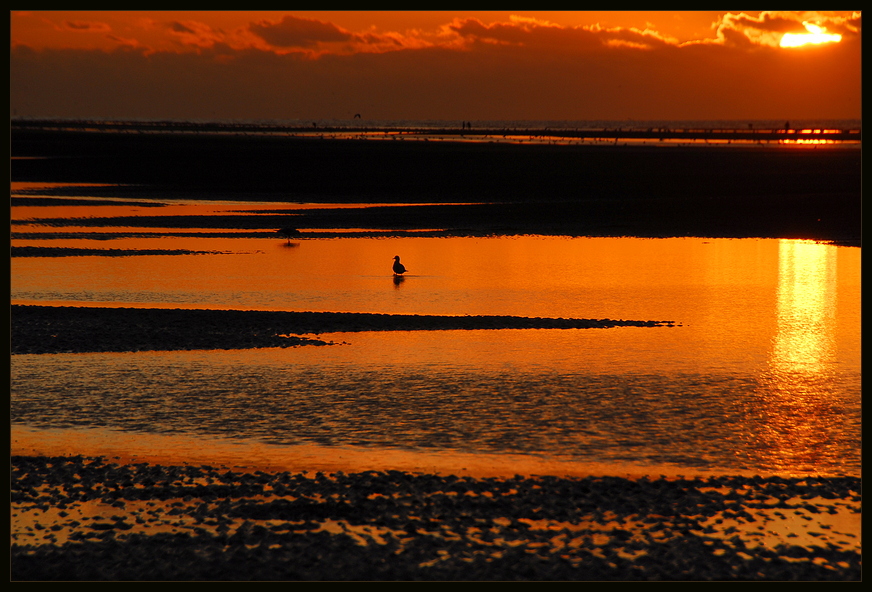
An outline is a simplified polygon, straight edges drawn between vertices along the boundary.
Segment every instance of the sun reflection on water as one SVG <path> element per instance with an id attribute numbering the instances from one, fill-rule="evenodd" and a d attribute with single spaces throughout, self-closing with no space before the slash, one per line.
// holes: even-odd
<path id="1" fill-rule="evenodd" d="M 756 416 L 757 432 L 750 435 L 759 460 L 775 469 L 803 467 L 810 471 L 821 465 L 836 447 L 834 442 L 846 437 L 845 423 L 850 415 L 839 395 L 838 376 L 833 367 L 836 359 L 835 344 L 835 320 L 837 288 L 837 252 L 835 247 L 807 241 L 781 240 L 779 244 L 778 279 L 776 294 L 776 330 L 773 337 L 771 355 L 761 377 L 759 407 L 752 412 Z"/>
<path id="2" fill-rule="evenodd" d="M 833 345 L 837 278 L 836 273 L 836 250 L 830 246 L 804 241 L 782 240 L 779 244 L 779 261 L 777 299 L 777 329 L 774 340 L 771 364 L 776 371 L 820 372 L 833 355 Z"/>

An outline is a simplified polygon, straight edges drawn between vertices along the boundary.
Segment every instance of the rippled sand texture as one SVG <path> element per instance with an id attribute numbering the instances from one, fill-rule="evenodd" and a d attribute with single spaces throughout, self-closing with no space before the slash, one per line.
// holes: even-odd
<path id="1" fill-rule="evenodd" d="M 395 471 L 346 474 L 237 473 L 209 466 L 118 465 L 84 457 L 12 457 L 12 577 L 16 580 L 189 580 L 601 580 L 859 580 L 861 566 L 859 532 L 859 479 L 769 478 L 717 477 L 693 480 L 529 477 L 481 479 L 416 475 Z"/>

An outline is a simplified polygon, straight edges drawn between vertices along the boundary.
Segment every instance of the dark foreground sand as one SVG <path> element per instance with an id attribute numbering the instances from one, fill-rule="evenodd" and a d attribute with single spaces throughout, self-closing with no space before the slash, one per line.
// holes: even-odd
<path id="1" fill-rule="evenodd" d="M 397 471 L 325 474 L 236 472 L 215 466 L 118 465 L 104 458 L 12 456 L 12 580 L 760 580 L 860 580 L 861 574 L 859 528 L 844 526 L 860 515 L 860 479 L 710 477 L 705 479 L 628 479 L 604 476 L 580 478 L 536 477 L 478 478 L 413 474 Z"/>
<path id="2" fill-rule="evenodd" d="M 672 327 L 674 321 L 653 321 L 597 319 L 534 318 L 510 316 L 482 316 L 396 315 L 389 314 L 215 310 L 30 306 L 12 305 L 11 310 L 12 354 L 43 353 L 160 351 L 203 349 L 237 349 L 315 345 L 326 345 L 330 343 L 311 336 L 312 334 L 367 331 L 549 329 L 586 329 L 628 326 L 645 327 Z"/>

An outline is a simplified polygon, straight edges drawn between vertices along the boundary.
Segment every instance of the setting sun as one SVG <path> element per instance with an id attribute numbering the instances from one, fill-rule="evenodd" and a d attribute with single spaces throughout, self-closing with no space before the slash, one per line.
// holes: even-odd
<path id="1" fill-rule="evenodd" d="M 791 33 L 784 34 L 780 42 L 780 47 L 798 47 L 810 44 L 816 45 L 833 42 L 840 42 L 842 37 L 838 34 L 832 34 L 826 33 L 824 28 L 806 22 L 802 22 L 808 32 L 799 34 Z"/>

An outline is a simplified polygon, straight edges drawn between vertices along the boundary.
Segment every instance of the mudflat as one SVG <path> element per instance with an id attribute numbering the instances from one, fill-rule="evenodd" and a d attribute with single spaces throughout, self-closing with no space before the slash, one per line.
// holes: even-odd
<path id="1" fill-rule="evenodd" d="M 542 318 L 495 315 L 462 316 L 316 312 L 299 312 L 136 308 L 23 306 L 12 305 L 12 354 L 42 353 L 125 352 L 156 350 L 239 349 L 330 344 L 313 336 L 322 333 L 370 331 L 541 329 L 600 329 L 626 326 L 649 327 L 668 327 L 674 325 L 672 321 Z"/>
<path id="2" fill-rule="evenodd" d="M 779 580 L 859 580 L 861 571 L 859 547 L 859 479 L 710 477 L 706 479 L 632 479 L 604 476 L 573 478 L 524 476 L 483 478 L 414 474 L 394 470 L 323 474 L 231 470 L 218 466 L 170 466 L 141 463 L 120 465 L 103 458 L 12 456 L 12 580 L 547 580 Z"/>
<path id="3" fill-rule="evenodd" d="M 520 144 L 480 141 L 375 140 L 207 133 L 116 133 L 12 128 L 12 181 L 107 184 L 107 188 L 87 187 L 88 194 L 135 199 L 222 199 L 288 202 L 389 204 L 385 207 L 306 212 L 300 219 L 300 228 L 444 229 L 449 233 L 538 234 L 663 237 L 668 236 L 800 238 L 860 244 L 861 152 L 859 147 L 810 147 L 771 145 L 728 146 L 692 145 L 665 146 L 570 144 Z M 76 189 L 65 188 L 58 195 L 75 195 Z"/>

